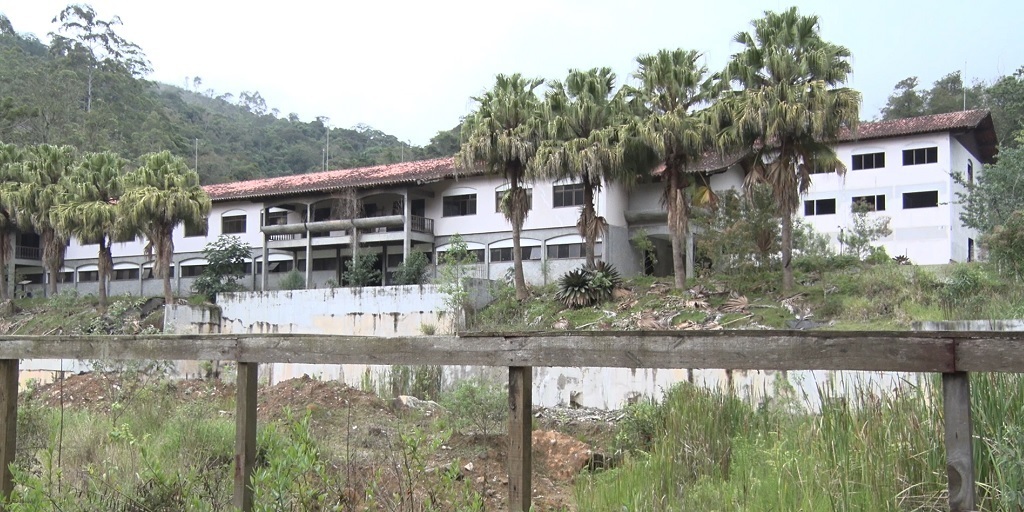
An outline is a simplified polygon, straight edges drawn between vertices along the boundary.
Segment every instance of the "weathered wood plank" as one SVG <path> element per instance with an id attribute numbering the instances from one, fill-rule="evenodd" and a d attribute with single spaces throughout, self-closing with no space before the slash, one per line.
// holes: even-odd
<path id="1" fill-rule="evenodd" d="M 527 512 L 531 511 L 532 501 L 532 367 L 509 367 L 509 419 L 508 478 L 509 482 L 508 489 L 509 510 Z"/>
<path id="2" fill-rule="evenodd" d="M 14 487 L 10 465 L 14 461 L 16 450 L 17 405 L 18 387 L 19 359 L 2 359 L 0 363 L 0 503 L 6 503 Z"/>
<path id="3" fill-rule="evenodd" d="M 967 512 L 975 510 L 975 498 L 976 494 L 973 461 L 972 432 L 969 378 L 967 372 L 955 372 L 942 375 L 943 391 L 943 403 L 945 427 L 945 446 L 947 458 L 947 466 L 949 502 L 951 512 Z"/>
<path id="4" fill-rule="evenodd" d="M 140 335 L 136 336 L 0 336 L 0 358 L 35 359 L 107 359 L 130 360 L 150 359 L 157 360 L 234 360 L 239 338 L 228 335 Z"/>
<path id="5" fill-rule="evenodd" d="M 979 371 L 1024 371 L 1024 332 L 838 332 L 816 331 L 646 331 L 600 332 L 518 333 L 510 334 L 478 333 L 455 336 L 419 336 L 384 338 L 327 335 L 265 334 L 110 336 L 0 336 L 0 359 L 55 358 L 96 359 L 199 359 L 294 363 L 429 364 L 499 366 L 545 366 L 655 368 L 715 368 L 765 370 L 859 370 L 920 372 Z"/>
<path id="6" fill-rule="evenodd" d="M 964 338 L 956 341 L 956 370 L 971 372 L 1024 372 L 1024 341 L 1018 339 L 982 338 Z"/>
<path id="7" fill-rule="evenodd" d="M 244 512 L 250 512 L 253 508 L 253 490 L 251 486 L 252 476 L 255 468 L 256 450 L 258 363 L 238 363 L 237 372 L 236 409 L 236 428 L 234 478 L 234 506 Z"/>

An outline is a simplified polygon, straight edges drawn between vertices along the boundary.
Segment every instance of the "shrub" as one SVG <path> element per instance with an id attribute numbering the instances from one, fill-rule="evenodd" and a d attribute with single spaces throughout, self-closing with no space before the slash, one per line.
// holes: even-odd
<path id="1" fill-rule="evenodd" d="M 376 285 L 380 283 L 381 273 L 377 268 L 377 256 L 374 254 L 358 254 L 354 259 L 346 261 L 345 265 L 346 269 L 343 273 L 342 277 L 349 287 L 359 287 Z"/>
<path id="2" fill-rule="evenodd" d="M 242 289 L 237 281 L 245 275 L 245 263 L 251 256 L 252 248 L 238 237 L 222 235 L 214 241 L 207 244 L 202 251 L 208 263 L 202 273 L 195 281 L 192 286 L 193 291 L 215 301 L 217 294 Z"/>
<path id="3" fill-rule="evenodd" d="M 594 305 L 611 298 L 612 291 L 622 283 L 622 278 L 614 266 L 602 261 L 591 268 L 583 267 L 569 271 L 559 279 L 555 298 L 570 308 L 580 308 Z"/>
<path id="4" fill-rule="evenodd" d="M 395 285 L 414 285 L 423 284 L 427 269 L 429 263 L 425 254 L 418 251 L 414 251 L 409 254 L 398 267 L 394 274 L 393 279 Z"/>
<path id="5" fill-rule="evenodd" d="M 481 378 L 461 381 L 443 400 L 442 404 L 453 419 L 453 428 L 464 434 L 477 433 L 485 436 L 502 432 L 506 424 L 507 414 L 507 395 L 502 386 Z"/>
<path id="6" fill-rule="evenodd" d="M 296 290 L 305 288 L 305 278 L 303 274 L 296 270 L 292 270 L 281 279 L 279 283 L 279 289 L 284 290 Z"/>

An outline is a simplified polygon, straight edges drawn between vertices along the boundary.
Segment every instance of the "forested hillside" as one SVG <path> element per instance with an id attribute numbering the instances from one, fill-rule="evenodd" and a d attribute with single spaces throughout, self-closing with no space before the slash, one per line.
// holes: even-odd
<path id="1" fill-rule="evenodd" d="M 325 162 L 328 137 L 324 119 L 300 120 L 296 114 L 284 114 L 266 104 L 259 92 L 221 93 L 202 88 L 201 78 L 191 78 L 185 88 L 145 80 L 149 68 L 143 49 L 119 37 L 116 17 L 106 20 L 87 7 L 70 7 L 58 14 L 61 30 L 47 43 L 19 33 L 0 12 L 0 141 L 24 145 L 44 143 L 73 145 L 82 152 L 112 150 L 132 160 L 145 153 L 167 149 L 193 163 L 198 155 L 198 169 L 204 184 L 310 172 L 319 170 L 388 163 L 455 154 L 459 137 L 454 130 L 440 132 L 427 147 L 412 146 L 367 125 L 350 128 L 330 128 L 329 162 Z"/>

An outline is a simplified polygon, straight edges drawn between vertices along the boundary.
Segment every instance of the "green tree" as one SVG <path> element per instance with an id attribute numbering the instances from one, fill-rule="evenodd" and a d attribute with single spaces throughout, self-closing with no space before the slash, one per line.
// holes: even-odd
<path id="1" fill-rule="evenodd" d="M 49 276 L 48 290 L 51 296 L 57 293 L 58 274 L 64 262 L 68 240 L 68 233 L 52 222 L 51 213 L 64 199 L 63 180 L 72 170 L 76 164 L 75 149 L 69 146 L 57 146 L 44 144 L 29 148 L 21 168 L 16 197 L 17 206 L 25 215 L 25 220 L 40 237 L 43 265 Z"/>
<path id="2" fill-rule="evenodd" d="M 439 278 L 438 283 L 439 290 L 445 297 L 445 304 L 448 310 L 454 315 L 453 326 L 457 329 L 464 326 L 465 315 L 468 305 L 469 293 L 468 280 L 470 276 L 469 267 L 477 263 L 476 257 L 468 250 L 468 246 L 459 233 L 454 233 L 449 240 L 448 249 L 439 256 L 438 267 Z"/>
<path id="3" fill-rule="evenodd" d="M 639 68 L 634 76 L 641 81 L 637 88 L 629 90 L 630 101 L 643 112 L 637 128 L 639 137 L 657 151 L 664 163 L 663 181 L 664 188 L 663 200 L 667 209 L 667 223 L 671 241 L 675 288 L 686 288 L 685 254 L 691 249 L 686 242 L 691 206 L 688 190 L 696 184 L 695 164 L 699 163 L 706 150 L 710 150 L 716 125 L 707 109 L 699 110 L 709 105 L 716 98 L 716 88 L 708 75 L 706 67 L 700 64 L 701 54 L 695 51 L 678 50 L 660 50 L 657 54 L 640 56 L 637 60 Z"/>
<path id="4" fill-rule="evenodd" d="M 362 287 L 375 285 L 379 285 L 381 280 L 381 272 L 377 267 L 379 263 L 378 254 L 359 253 L 354 258 L 345 262 L 345 270 L 342 274 L 342 278 L 347 285 L 351 287 Z"/>
<path id="5" fill-rule="evenodd" d="M 61 232 L 75 237 L 83 244 L 98 244 L 98 282 L 99 312 L 106 313 L 108 304 L 108 284 L 113 270 L 111 248 L 113 242 L 133 239 L 135 234 L 127 231 L 120 217 L 117 204 L 123 190 L 122 181 L 127 160 L 111 152 L 86 154 L 70 173 L 62 178 L 60 190 L 64 194 L 50 214 L 50 221 Z"/>
<path id="6" fill-rule="evenodd" d="M 23 150 L 15 145 L 0 143 L 0 300 L 10 299 L 9 286 L 7 279 L 8 268 L 15 244 L 13 238 L 18 228 L 19 224 L 16 193 L 17 193 L 16 182 L 24 156 Z"/>
<path id="7" fill-rule="evenodd" d="M 1024 135 L 1018 139 L 1018 147 L 1001 146 L 997 163 L 985 165 L 983 172 L 976 174 L 973 182 L 968 182 L 961 174 L 953 177 L 966 189 L 962 192 L 957 192 L 957 199 L 962 207 L 960 219 L 964 226 L 977 230 L 982 235 L 990 233 L 998 226 L 1007 222 L 1016 210 L 1024 210 L 1024 146 Z"/>
<path id="8" fill-rule="evenodd" d="M 72 4 L 60 12 L 51 22 L 61 24 L 57 33 L 51 34 L 52 38 L 51 51 L 70 60 L 75 66 L 84 68 L 86 84 L 85 111 L 92 112 L 95 78 L 99 72 L 113 70 L 126 72 L 133 77 L 142 77 L 150 71 L 149 64 L 140 47 L 118 35 L 113 28 L 121 24 L 121 19 L 116 16 L 109 20 L 100 19 L 94 9 L 90 5 Z"/>
<path id="9" fill-rule="evenodd" d="M 198 174 L 189 168 L 183 158 L 172 155 L 169 150 L 145 155 L 139 168 L 126 174 L 124 179 L 125 190 L 118 204 L 120 213 L 132 229 L 137 229 L 147 237 L 146 256 L 155 256 L 154 273 L 163 279 L 165 300 L 168 305 L 174 301 L 170 281 L 170 266 L 174 251 L 173 230 L 181 224 L 194 227 L 205 225 L 211 206 L 210 199 L 200 185 Z"/>
<path id="10" fill-rule="evenodd" d="M 207 264 L 202 273 L 191 286 L 194 291 L 203 295 L 215 302 L 218 294 L 242 289 L 237 281 L 245 276 L 245 263 L 252 258 L 252 248 L 238 237 L 227 235 L 220 235 L 217 239 L 206 244 L 203 251 Z"/>
<path id="11" fill-rule="evenodd" d="M 890 120 L 920 116 L 925 114 L 925 96 L 919 91 L 918 77 L 907 77 L 895 85 L 894 92 L 889 96 L 886 106 L 882 108 L 881 112 L 883 120 Z"/>
<path id="12" fill-rule="evenodd" d="M 425 254 L 419 251 L 412 251 L 403 261 L 396 270 L 393 277 L 393 284 L 398 285 L 416 285 L 423 284 L 426 274 L 429 262 Z"/>
<path id="13" fill-rule="evenodd" d="M 456 166 L 463 169 L 483 168 L 487 172 L 502 176 L 508 184 L 507 196 L 503 201 L 503 213 L 512 226 L 514 280 L 517 299 L 524 300 L 529 297 L 523 270 L 520 237 L 522 228 L 529 211 L 529 197 L 523 185 L 529 177 L 530 167 L 540 141 L 541 132 L 540 101 L 535 92 L 544 80 L 523 78 L 520 74 L 506 75 L 498 74 L 494 88 L 473 100 L 479 103 L 478 109 L 466 119 L 463 125 L 463 143 L 456 157 Z"/>
<path id="14" fill-rule="evenodd" d="M 1024 66 L 1012 74 L 999 78 L 985 91 L 986 106 L 991 109 L 998 140 L 1002 144 L 1004 149 L 1021 145 L 1024 141 L 1024 97 Z"/>
<path id="15" fill-rule="evenodd" d="M 546 95 L 544 113 L 547 124 L 547 134 L 537 153 L 534 164 L 538 174 L 553 179 L 579 179 L 583 186 L 584 198 L 577 227 L 585 243 L 587 266 L 595 267 L 595 240 L 607 230 L 607 221 L 596 213 L 594 197 L 606 182 L 616 181 L 628 183 L 627 176 L 637 174 L 624 157 L 624 144 L 620 144 L 620 130 L 624 108 L 620 97 L 615 94 L 615 75 L 610 68 L 595 68 L 587 71 L 571 70 L 564 82 L 555 81 Z"/>
<path id="16" fill-rule="evenodd" d="M 822 172 L 845 173 L 845 166 L 836 156 L 834 145 L 842 129 L 856 130 L 859 117 L 860 93 L 842 86 L 852 71 L 849 49 L 823 40 L 820 36 L 818 18 L 814 16 L 802 16 L 795 7 L 780 13 L 768 11 L 763 18 L 753 21 L 754 32 L 741 32 L 734 39 L 745 48 L 732 56 L 724 75 L 740 89 L 730 94 L 724 104 L 731 117 L 731 127 L 723 132 L 725 141 L 750 144 L 755 156 L 748 183 L 763 182 L 771 186 L 782 223 L 781 243 L 782 251 L 783 291 L 790 292 L 794 285 L 792 262 L 793 236 L 793 218 L 800 204 L 800 198 L 810 187 L 812 174 Z"/>
<path id="17" fill-rule="evenodd" d="M 875 206 L 869 203 L 857 202 L 853 206 L 853 225 L 842 231 L 838 237 L 838 241 L 846 247 L 844 252 L 862 260 L 870 255 L 873 249 L 872 243 L 893 233 L 889 225 L 891 219 L 886 216 L 874 216 Z"/>

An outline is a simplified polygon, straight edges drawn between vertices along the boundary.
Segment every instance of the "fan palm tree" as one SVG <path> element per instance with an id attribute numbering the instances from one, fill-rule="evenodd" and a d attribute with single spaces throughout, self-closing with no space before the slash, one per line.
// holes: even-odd
<path id="1" fill-rule="evenodd" d="M 61 186 L 61 179 L 70 173 L 76 162 L 74 147 L 43 144 L 29 148 L 22 164 L 16 196 L 17 207 L 24 213 L 24 220 L 40 237 L 43 265 L 49 275 L 48 292 L 51 296 L 56 294 L 57 290 L 58 273 L 63 265 L 68 241 L 68 234 L 60 229 L 51 222 L 51 212 L 59 203 L 64 195 Z"/>
<path id="2" fill-rule="evenodd" d="M 111 152 L 86 154 L 76 168 L 62 180 L 62 187 L 65 197 L 51 213 L 51 223 L 61 231 L 74 236 L 84 244 L 98 243 L 99 313 L 106 313 L 108 301 L 107 289 L 112 270 L 111 244 L 116 241 L 123 241 L 134 237 L 124 231 L 118 212 L 118 200 L 122 192 L 123 170 L 128 161 Z"/>
<path id="3" fill-rule="evenodd" d="M 584 240 L 587 266 L 595 267 L 595 240 L 606 231 L 607 223 L 603 217 L 597 215 L 594 203 L 594 196 L 606 182 L 618 181 L 630 184 L 628 177 L 634 176 L 640 170 L 648 170 L 651 162 L 639 165 L 640 169 L 635 168 L 638 162 L 626 159 L 627 152 L 622 130 L 625 119 L 624 104 L 621 97 L 614 92 L 616 76 L 609 68 L 595 68 L 587 71 L 570 70 L 565 82 L 553 82 L 545 100 L 544 114 L 547 132 L 534 161 L 537 175 L 555 179 L 579 179 L 583 187 L 584 199 L 577 228 Z"/>
<path id="4" fill-rule="evenodd" d="M 9 284 L 7 280 L 7 273 L 14 246 L 13 237 L 18 227 L 18 211 L 15 206 L 16 178 L 23 160 L 23 151 L 15 145 L 0 143 L 0 300 L 6 300 L 10 299 Z"/>
<path id="5" fill-rule="evenodd" d="M 640 82 L 639 86 L 627 90 L 632 106 L 642 112 L 637 127 L 638 136 L 656 150 L 664 164 L 663 178 L 664 188 L 663 198 L 667 211 L 667 222 L 672 248 L 674 282 L 675 288 L 686 288 L 685 254 L 692 249 L 686 243 L 691 206 L 687 191 L 698 183 L 700 174 L 694 170 L 706 151 L 711 148 L 716 128 L 715 119 L 705 107 L 715 100 L 717 88 L 705 66 L 698 63 L 702 55 L 694 50 L 660 50 L 654 55 L 644 55 L 637 58 L 639 69 L 634 75 Z"/>
<path id="6" fill-rule="evenodd" d="M 529 177 L 530 166 L 537 150 L 541 136 L 540 101 L 534 90 L 543 83 L 543 79 L 525 79 L 520 74 L 506 75 L 498 74 L 493 88 L 474 100 L 479 103 L 478 109 L 466 119 L 463 125 L 463 140 L 460 150 L 456 156 L 456 166 L 463 169 L 482 168 L 491 173 L 503 176 L 509 186 L 501 205 L 503 214 L 512 226 L 514 278 L 517 299 L 524 300 L 529 297 L 523 270 L 520 237 L 522 228 L 529 211 L 529 197 L 523 185 Z"/>
<path id="7" fill-rule="evenodd" d="M 780 13 L 768 11 L 763 18 L 752 21 L 754 31 L 738 33 L 734 40 L 743 45 L 743 49 L 732 56 L 725 70 L 725 77 L 738 87 L 722 104 L 731 117 L 730 127 L 723 131 L 723 141 L 745 143 L 754 150 L 754 165 L 747 177 L 747 184 L 762 182 L 770 185 L 782 223 L 781 244 L 782 248 L 783 290 L 790 291 L 794 284 L 792 265 L 793 217 L 799 206 L 801 197 L 810 187 L 812 174 L 822 172 L 845 173 L 845 166 L 837 157 L 833 146 L 842 128 L 856 130 L 859 115 L 860 93 L 842 86 L 851 74 L 850 52 L 847 48 L 827 42 L 820 37 L 817 16 L 801 16 L 795 7 Z"/>
<path id="8" fill-rule="evenodd" d="M 173 155 L 168 151 L 143 155 L 142 166 L 124 175 L 124 191 L 118 203 L 118 208 L 127 229 L 139 231 L 148 239 L 145 249 L 147 257 L 155 256 L 154 273 L 163 279 L 165 302 L 170 305 L 173 301 L 173 295 L 170 283 L 170 267 L 174 249 L 173 242 L 173 229 L 179 225 L 198 227 L 204 225 L 211 208 L 211 201 L 200 185 L 198 173 L 188 167 L 184 159 Z"/>

